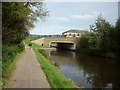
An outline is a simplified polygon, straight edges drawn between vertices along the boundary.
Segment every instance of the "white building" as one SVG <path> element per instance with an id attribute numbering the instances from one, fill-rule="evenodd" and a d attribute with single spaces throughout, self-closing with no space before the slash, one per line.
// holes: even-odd
<path id="1" fill-rule="evenodd" d="M 81 37 L 84 33 L 84 31 L 82 30 L 72 30 L 74 29 L 67 31 L 62 33 L 63 36 L 68 37 Z"/>

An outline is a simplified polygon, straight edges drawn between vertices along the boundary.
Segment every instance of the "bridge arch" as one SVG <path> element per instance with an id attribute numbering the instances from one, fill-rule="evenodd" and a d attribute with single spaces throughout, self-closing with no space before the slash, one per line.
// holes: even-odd
<path id="1" fill-rule="evenodd" d="M 63 49 L 75 50 L 76 48 L 76 43 L 69 41 L 53 41 L 49 42 L 49 47 L 54 47 L 58 48 Z"/>

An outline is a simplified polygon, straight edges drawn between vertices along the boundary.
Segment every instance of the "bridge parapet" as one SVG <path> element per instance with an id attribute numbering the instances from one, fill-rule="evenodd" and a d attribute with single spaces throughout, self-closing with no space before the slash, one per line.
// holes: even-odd
<path id="1" fill-rule="evenodd" d="M 71 37 L 73 38 L 67 37 L 44 37 L 42 38 L 41 38 L 37 40 L 32 41 L 32 43 L 33 43 L 46 46 L 50 47 L 51 42 L 55 42 L 60 44 L 61 43 L 69 43 L 67 44 L 72 43 L 74 43 L 75 47 L 77 43 L 79 38 Z"/>

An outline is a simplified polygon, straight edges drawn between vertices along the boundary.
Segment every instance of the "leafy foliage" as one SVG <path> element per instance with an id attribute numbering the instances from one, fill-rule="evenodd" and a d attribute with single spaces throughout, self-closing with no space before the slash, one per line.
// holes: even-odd
<path id="1" fill-rule="evenodd" d="M 116 23 L 115 30 L 116 31 L 114 37 L 115 35 L 115 40 L 116 42 L 115 41 L 116 47 L 115 45 L 116 49 L 116 50 L 119 54 L 120 52 L 120 19 L 118 19 Z"/>
<path id="2" fill-rule="evenodd" d="M 110 44 L 109 40 L 110 42 L 109 38 L 110 40 L 110 33 L 112 29 L 112 26 L 108 23 L 110 22 L 108 22 L 100 16 L 99 16 L 97 20 L 96 21 L 95 25 L 94 25 L 90 28 L 91 32 L 93 32 L 97 42 L 96 45 L 96 47 L 97 45 L 99 49 L 103 51 L 107 51 L 111 48 L 109 48 Z"/>
<path id="3" fill-rule="evenodd" d="M 48 56 L 46 52 L 44 52 L 46 51 L 42 49 L 38 49 L 39 52 L 47 59 L 48 59 Z"/>
<path id="4" fill-rule="evenodd" d="M 77 47 L 81 48 L 85 49 L 83 48 L 88 48 L 88 40 L 90 39 L 84 36 L 83 35 L 80 39 L 79 44 L 79 46 Z"/>
<path id="5" fill-rule="evenodd" d="M 28 35 L 29 31 L 29 29 L 33 28 L 34 26 L 34 24 L 33 23 L 39 19 L 37 18 L 43 19 L 41 20 L 45 20 L 45 16 L 48 16 L 48 11 L 44 8 L 44 4 L 41 2 L 36 3 L 38 2 L 3 2 L 2 5 L 2 27 L 3 31 L 2 36 L 4 45 L 5 44 L 12 44 L 19 43 Z"/>
<path id="6" fill-rule="evenodd" d="M 7 81 L 7 79 L 9 76 L 11 71 L 12 71 L 15 66 L 16 60 L 16 58 L 19 54 L 21 52 L 24 50 L 24 45 L 22 44 L 6 45 L 4 43 L 2 46 L 2 77 L 3 85 L 5 85 Z"/>
<path id="7" fill-rule="evenodd" d="M 80 47 L 78 48 L 82 49 L 86 49 L 87 52 L 91 54 L 96 54 L 94 55 L 98 54 L 98 55 L 107 53 L 108 52 L 115 53 L 115 54 L 120 52 L 120 41 L 119 43 L 120 39 L 120 19 L 118 19 L 115 26 L 113 26 L 108 22 L 100 16 L 99 16 L 96 21 L 95 24 L 96 25 L 92 25 L 90 26 L 90 30 L 89 34 L 90 32 L 89 36 L 88 34 L 86 34 L 80 38 L 79 45 Z"/>

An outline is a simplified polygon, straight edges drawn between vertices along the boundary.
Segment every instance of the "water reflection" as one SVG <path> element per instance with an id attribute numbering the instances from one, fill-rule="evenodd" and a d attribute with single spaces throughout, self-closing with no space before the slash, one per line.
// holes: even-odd
<path id="1" fill-rule="evenodd" d="M 82 67 L 84 71 L 84 75 L 88 77 L 86 77 L 88 83 L 91 83 L 92 85 L 92 87 L 114 87 L 112 88 L 116 87 L 120 87 L 120 76 L 119 78 L 120 74 L 120 69 L 119 71 L 120 66 L 120 62 L 117 62 L 119 61 L 103 58 L 93 57 L 80 54 L 76 54 L 76 59 L 78 62 L 81 67 L 82 65 Z"/>
<path id="2" fill-rule="evenodd" d="M 105 87 L 111 87 L 115 88 L 120 87 L 120 69 L 119 71 L 120 66 L 120 62 L 116 60 L 109 59 L 103 58 L 92 56 L 81 54 L 76 53 L 68 51 L 56 50 L 58 51 L 46 51 L 49 53 L 51 62 L 56 62 L 60 64 L 60 68 L 59 68 L 62 73 L 67 77 L 73 80 L 76 84 L 81 85 L 81 84 L 85 86 L 87 88 Z"/>

